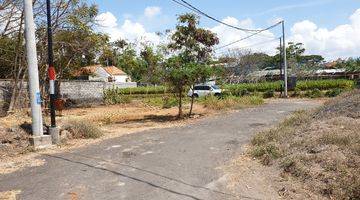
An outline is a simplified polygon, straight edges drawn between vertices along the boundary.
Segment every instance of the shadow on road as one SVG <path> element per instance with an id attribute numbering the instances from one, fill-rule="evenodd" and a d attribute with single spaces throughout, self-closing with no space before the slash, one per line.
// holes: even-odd
<path id="1" fill-rule="evenodd" d="M 256 198 L 248 197 L 249 196 L 235 195 L 231 194 L 211 189 L 206 187 L 200 186 L 195 185 L 184 182 L 184 181 L 169 177 L 165 176 L 161 174 L 144 169 L 139 168 L 137 167 L 122 163 L 115 162 L 100 158 L 76 153 L 68 153 L 68 154 L 89 159 L 105 162 L 115 165 L 118 165 L 123 166 L 144 172 L 150 174 L 182 184 L 189 186 L 193 188 L 201 189 L 215 193 L 230 197 L 237 198 L 248 199 L 252 199 L 257 200 Z M 90 164 L 79 161 L 73 160 L 72 159 L 56 155 L 55 155 L 43 154 L 48 157 L 53 158 L 60 159 L 65 161 L 82 165 L 99 170 L 105 171 L 134 180 L 165 191 L 178 195 L 187 197 L 196 200 L 203 200 L 193 195 L 192 195 L 179 192 L 163 187 L 142 179 L 135 177 L 119 172 L 102 167 L 95 166 Z"/>

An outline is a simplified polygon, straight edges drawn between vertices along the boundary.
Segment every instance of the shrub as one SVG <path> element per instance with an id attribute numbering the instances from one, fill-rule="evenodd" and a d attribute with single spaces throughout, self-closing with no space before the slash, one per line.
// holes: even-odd
<path id="1" fill-rule="evenodd" d="M 100 137 L 103 135 L 100 129 L 96 126 L 88 122 L 82 121 L 70 121 L 65 127 L 65 129 L 71 133 L 71 137 L 75 139 L 95 139 Z"/>
<path id="2" fill-rule="evenodd" d="M 167 89 L 167 87 L 163 86 L 153 86 L 149 87 L 144 87 L 126 88 L 117 88 L 117 93 L 120 93 L 126 95 L 146 94 L 162 94 L 170 92 L 172 92 Z"/>
<path id="3" fill-rule="evenodd" d="M 109 89 L 104 91 L 104 102 L 111 105 L 118 104 L 130 103 L 132 99 L 131 98 L 130 96 L 122 94 L 120 90 L 116 88 L 112 88 L 114 89 Z"/>
<path id="4" fill-rule="evenodd" d="M 258 92 L 265 92 L 269 90 L 280 91 L 281 89 L 282 81 L 278 81 L 276 82 L 271 82 L 251 83 L 245 83 L 228 85 L 224 85 L 224 87 L 223 88 L 231 94 L 237 96 L 242 96 L 246 95 L 243 93 Z"/>
<path id="5" fill-rule="evenodd" d="M 297 84 L 296 88 L 302 91 L 318 89 L 319 90 L 326 90 L 338 88 L 348 90 L 353 89 L 355 86 L 355 82 L 351 80 L 338 79 L 334 80 L 335 79 L 331 79 L 327 80 L 317 80 L 299 81 Z"/>
<path id="6" fill-rule="evenodd" d="M 174 107 L 178 105 L 178 99 L 173 97 L 164 97 L 163 100 L 163 108 L 167 109 L 170 108 Z"/>
<path id="7" fill-rule="evenodd" d="M 316 88 L 316 89 L 311 90 L 306 92 L 305 95 L 306 97 L 313 98 L 318 98 L 323 96 L 323 92 L 319 89 Z"/>
<path id="8" fill-rule="evenodd" d="M 141 101 L 144 101 L 142 102 L 150 106 L 158 107 L 163 108 L 171 108 L 178 105 L 178 100 L 176 98 L 168 96 L 163 96 L 165 97 L 155 97 L 145 98 Z"/>
<path id="9" fill-rule="evenodd" d="M 336 89 L 332 89 L 326 92 L 325 95 L 328 97 L 335 97 L 341 94 L 342 92 L 343 91 L 339 88 L 334 88 Z"/>
<path id="10" fill-rule="evenodd" d="M 275 91 L 273 90 L 270 90 L 266 91 L 264 94 L 263 92 L 263 97 L 266 98 L 271 98 L 275 96 Z"/>
<path id="11" fill-rule="evenodd" d="M 298 96 L 300 93 L 300 91 L 306 91 L 318 89 L 319 90 L 327 90 L 336 89 L 349 90 L 355 88 L 355 82 L 351 80 L 337 79 L 330 79 L 328 80 L 314 80 L 298 81 L 296 86 L 294 90 L 293 96 Z M 283 81 L 278 81 L 274 82 L 269 82 L 251 83 L 231 84 L 222 86 L 225 90 L 225 94 L 237 96 L 244 96 L 245 94 L 257 92 L 266 92 L 270 91 L 279 92 L 283 89 L 282 88 Z"/>

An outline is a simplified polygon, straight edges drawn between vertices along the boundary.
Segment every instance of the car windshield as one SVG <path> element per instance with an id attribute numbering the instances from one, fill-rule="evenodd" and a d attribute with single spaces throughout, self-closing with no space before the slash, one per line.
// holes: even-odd
<path id="1" fill-rule="evenodd" d="M 220 87 L 216 85 L 212 85 L 212 88 L 216 89 L 220 89 Z"/>

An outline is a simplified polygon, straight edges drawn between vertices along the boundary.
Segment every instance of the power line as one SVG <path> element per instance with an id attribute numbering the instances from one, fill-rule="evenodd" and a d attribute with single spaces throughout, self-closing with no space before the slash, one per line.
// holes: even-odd
<path id="1" fill-rule="evenodd" d="M 261 42 L 245 46 L 241 47 L 238 47 L 238 49 L 243 49 L 256 46 L 269 43 L 275 41 L 276 41 L 281 37 L 277 38 L 274 38 L 274 39 Z M 222 52 L 220 53 L 222 53 L 226 52 L 224 51 Z"/>
<path id="2" fill-rule="evenodd" d="M 224 25 L 241 31 L 248 32 L 259 32 L 263 29 L 247 29 L 235 26 L 224 22 L 214 17 L 213 17 L 197 8 L 186 1 L 184 0 L 171 0 L 174 2 L 191 10 L 212 20 Z"/>
<path id="3" fill-rule="evenodd" d="M 250 29 L 246 29 L 238 27 L 228 24 L 205 13 L 184 0 L 171 0 L 174 2 L 194 12 L 204 16 L 219 23 L 224 25 L 235 29 L 238 30 L 246 32 L 256 32 L 242 39 L 241 41 L 249 38 L 259 34 L 260 37 L 261 36 L 267 37 L 269 36 L 261 35 L 260 33 L 275 27 L 281 23 L 282 22 L 279 22 L 267 28 L 263 29 L 256 29 L 258 30 Z M 234 43 L 238 42 L 240 41 L 237 41 Z"/>
<path id="4" fill-rule="evenodd" d="M 220 47 L 216 48 L 215 51 L 220 49 L 225 48 L 232 45 L 242 41 L 250 38 L 260 33 L 273 28 L 280 24 L 282 22 L 279 22 L 267 28 L 260 31 L 247 36 L 240 39 L 232 42 Z"/>

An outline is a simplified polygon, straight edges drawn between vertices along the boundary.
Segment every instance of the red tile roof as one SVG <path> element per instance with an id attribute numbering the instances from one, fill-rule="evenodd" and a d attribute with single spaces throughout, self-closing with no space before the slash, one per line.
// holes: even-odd
<path id="1" fill-rule="evenodd" d="M 127 75 L 125 72 L 118 68 L 114 66 L 110 66 L 106 67 L 103 67 L 104 70 L 111 75 Z"/>

